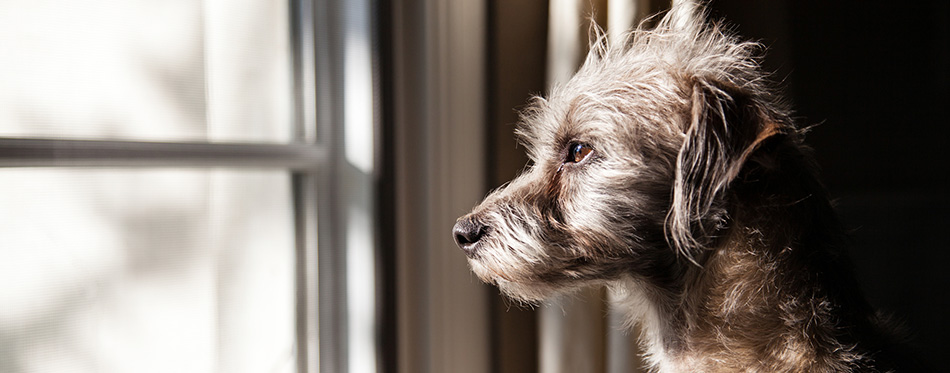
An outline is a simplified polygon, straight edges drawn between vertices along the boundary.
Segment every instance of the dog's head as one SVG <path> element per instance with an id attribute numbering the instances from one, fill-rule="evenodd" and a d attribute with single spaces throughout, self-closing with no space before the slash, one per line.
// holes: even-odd
<path id="1" fill-rule="evenodd" d="M 696 259 L 728 222 L 727 191 L 766 140 L 788 131 L 784 114 L 779 111 L 762 84 L 763 77 L 752 54 L 758 45 L 739 42 L 716 27 L 704 25 L 695 10 L 686 5 L 673 8 L 653 30 L 635 30 L 622 47 L 596 42 L 583 66 L 569 82 L 554 89 L 547 98 L 537 98 L 523 114 L 518 133 L 531 158 L 531 166 L 520 176 L 487 197 L 473 212 L 459 219 L 454 230 L 456 240 L 468 257 L 473 272 L 482 280 L 498 285 L 506 294 L 533 303 L 561 291 L 627 276 L 662 286 L 676 281 L 683 268 Z"/>

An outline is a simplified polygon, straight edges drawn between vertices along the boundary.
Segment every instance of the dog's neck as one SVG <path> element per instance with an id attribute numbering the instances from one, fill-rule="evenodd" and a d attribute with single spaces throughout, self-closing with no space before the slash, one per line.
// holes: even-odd
<path id="1" fill-rule="evenodd" d="M 741 209 L 731 209 L 729 225 L 713 245 L 704 251 L 698 265 L 683 262 L 680 268 L 683 274 L 676 289 L 660 289 L 628 279 L 622 288 L 644 288 L 639 291 L 626 291 L 632 297 L 644 297 L 650 301 L 620 306 L 630 311 L 630 318 L 640 325 L 642 332 L 641 341 L 647 350 L 649 359 L 660 372 L 685 371 L 800 371 L 846 370 L 860 366 L 864 358 L 855 346 L 856 341 L 864 337 L 842 333 L 840 328 L 868 325 L 868 309 L 861 296 L 841 290 L 852 288 L 854 284 L 840 244 L 842 236 L 829 203 L 819 190 L 798 180 L 790 184 L 777 183 L 780 194 L 743 195 L 740 187 L 732 198 L 742 198 Z M 801 365 L 802 361 L 813 363 L 811 367 Z"/>

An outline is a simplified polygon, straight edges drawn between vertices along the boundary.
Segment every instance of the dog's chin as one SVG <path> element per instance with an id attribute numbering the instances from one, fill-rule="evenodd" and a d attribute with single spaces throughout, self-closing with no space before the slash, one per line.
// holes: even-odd
<path id="1" fill-rule="evenodd" d="M 553 297 L 558 290 L 544 284 L 527 284 L 515 282 L 511 282 L 504 280 L 495 281 L 496 285 L 505 296 L 525 304 L 534 305 L 539 305 L 544 301 Z"/>
<path id="2" fill-rule="evenodd" d="M 530 304 L 538 304 L 544 300 L 550 298 L 557 290 L 549 284 L 529 279 L 535 277 L 528 273 L 524 272 L 525 266 L 507 266 L 497 261 L 480 257 L 468 259 L 471 270 L 481 281 L 499 288 L 504 295 L 517 301 Z"/>
<path id="3" fill-rule="evenodd" d="M 525 305 L 534 306 L 539 306 L 550 300 L 560 296 L 572 294 L 576 291 L 592 286 L 603 284 L 605 282 L 597 281 L 584 282 L 565 287 L 563 286 L 557 286 L 549 283 L 537 282 L 524 283 L 518 282 L 511 282 L 501 279 L 494 283 L 501 291 L 506 296 Z"/>
<path id="4" fill-rule="evenodd" d="M 524 264 L 518 265 L 509 265 L 483 257 L 468 258 L 468 261 L 473 273 L 483 282 L 498 287 L 502 294 L 516 301 L 533 306 L 540 305 L 545 301 L 564 293 L 569 293 L 573 290 L 598 281 L 590 281 L 579 279 L 570 282 L 554 281 L 544 281 L 538 279 L 547 277 L 552 278 L 557 276 L 553 273 L 538 273 L 530 271 L 534 266 Z M 571 284 L 571 287 L 564 287 L 563 284 Z"/>

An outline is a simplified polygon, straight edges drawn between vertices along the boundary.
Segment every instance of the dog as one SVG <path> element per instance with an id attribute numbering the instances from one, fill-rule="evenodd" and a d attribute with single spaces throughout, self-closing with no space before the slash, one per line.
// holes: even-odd
<path id="1" fill-rule="evenodd" d="M 521 176 L 490 194 L 454 226 L 453 233 L 477 278 L 496 286 L 510 298 L 531 305 L 586 286 L 604 285 L 621 299 L 616 305 L 626 314 L 629 328 L 639 324 L 641 344 L 652 369 L 661 372 L 881 372 L 896 369 L 896 349 L 883 319 L 865 301 L 854 278 L 846 253 L 847 238 L 819 178 L 803 133 L 759 66 L 761 46 L 740 40 L 719 22 L 706 22 L 707 14 L 700 5 L 679 1 L 652 28 L 638 27 L 621 43 L 608 43 L 600 31 L 582 67 L 570 81 L 553 89 L 546 98 L 535 98 L 523 113 L 517 131 L 531 161 Z"/>

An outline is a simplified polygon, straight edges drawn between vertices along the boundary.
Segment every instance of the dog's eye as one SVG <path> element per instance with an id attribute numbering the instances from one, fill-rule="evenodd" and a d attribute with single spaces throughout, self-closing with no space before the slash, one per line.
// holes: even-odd
<path id="1" fill-rule="evenodd" d="M 570 149 L 570 153 L 568 158 L 568 162 L 578 163 L 582 161 L 588 157 L 592 153 L 593 149 L 589 146 L 584 144 L 573 144 Z"/>

